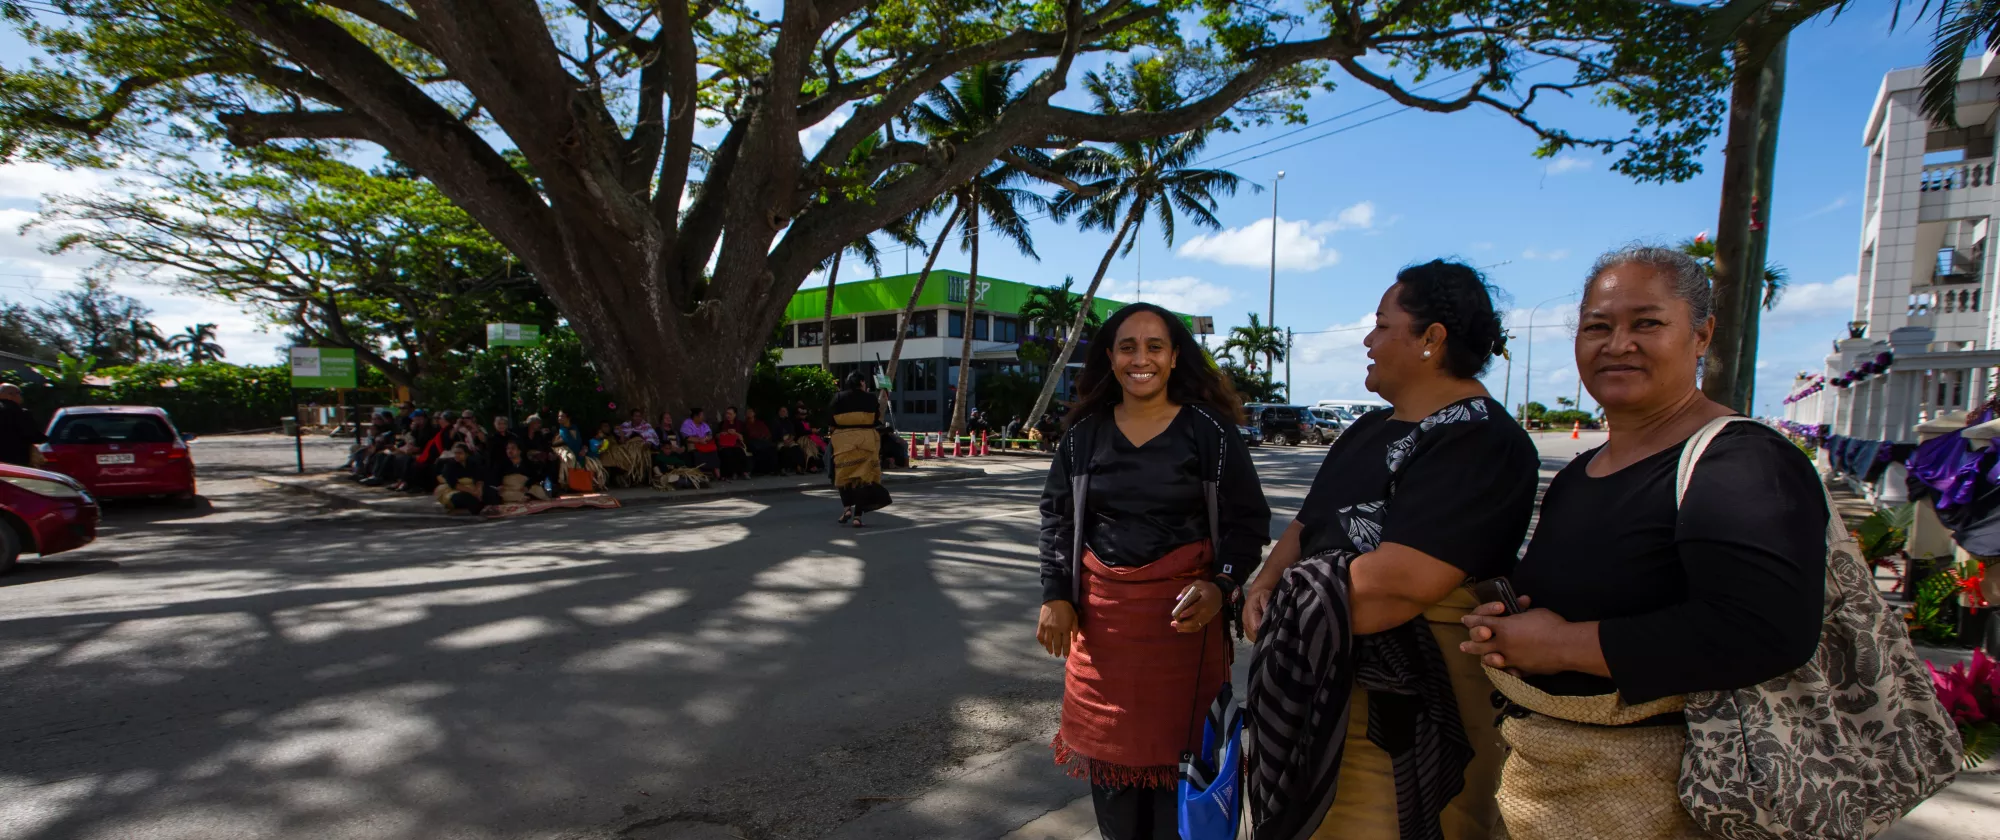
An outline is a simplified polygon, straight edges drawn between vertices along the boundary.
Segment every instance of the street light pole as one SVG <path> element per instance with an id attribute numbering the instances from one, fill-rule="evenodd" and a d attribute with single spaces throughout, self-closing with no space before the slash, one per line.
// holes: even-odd
<path id="1" fill-rule="evenodd" d="M 1267 308 L 1267 327 L 1275 328 L 1275 282 L 1276 252 L 1278 225 L 1278 184 L 1285 176 L 1285 171 L 1279 170 L 1272 183 L 1272 226 Z M 1267 352 L 1266 367 L 1267 373 L 1272 365 L 1272 359 Z M 1286 383 L 1289 385 L 1289 372 Z"/>

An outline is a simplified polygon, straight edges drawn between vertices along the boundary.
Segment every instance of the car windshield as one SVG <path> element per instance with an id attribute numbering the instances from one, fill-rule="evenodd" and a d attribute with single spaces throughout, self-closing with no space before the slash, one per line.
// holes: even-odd
<path id="1" fill-rule="evenodd" d="M 157 416 L 145 414 L 124 414 L 105 413 L 66 416 L 60 419 L 49 436 L 52 443 L 63 444 L 162 443 L 173 440 L 172 430 Z"/>

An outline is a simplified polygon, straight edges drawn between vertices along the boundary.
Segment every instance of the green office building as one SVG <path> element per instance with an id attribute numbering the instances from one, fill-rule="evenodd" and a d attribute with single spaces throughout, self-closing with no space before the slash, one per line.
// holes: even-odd
<path id="1" fill-rule="evenodd" d="M 828 345 L 833 374 L 843 378 L 851 371 L 881 372 L 892 352 L 898 320 L 919 275 L 906 274 L 841 284 L 835 287 L 830 335 L 821 333 L 827 293 L 824 287 L 799 290 L 788 305 L 780 334 L 781 366 L 820 365 L 822 344 Z M 933 270 L 908 327 L 892 404 L 898 429 L 906 431 L 940 431 L 947 425 L 958 383 L 968 276 L 959 271 Z M 1034 285 L 981 276 L 973 321 L 973 408 L 979 407 L 978 377 L 991 373 L 1026 370 L 1018 355 L 1023 339 L 1058 332 L 1047 325 L 1024 323 L 1019 313 Z M 1125 303 L 1098 298 L 1092 306 L 1100 317 L 1107 317 Z M 1061 394 L 1066 393 L 1082 359 L 1075 359 L 1065 373 Z M 1210 319 L 1181 315 L 1183 321 L 1202 329 Z"/>

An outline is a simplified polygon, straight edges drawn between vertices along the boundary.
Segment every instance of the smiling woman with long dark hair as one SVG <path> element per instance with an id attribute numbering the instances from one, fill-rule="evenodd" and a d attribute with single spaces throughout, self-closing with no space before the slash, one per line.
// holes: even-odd
<path id="1" fill-rule="evenodd" d="M 1268 538 L 1269 511 L 1247 449 L 1236 433 L 1241 403 L 1178 316 L 1151 304 L 1131 304 L 1115 312 L 1094 336 L 1042 499 L 1041 555 L 1043 599 L 1036 636 L 1051 655 L 1068 656 L 1061 728 L 1053 743 L 1058 761 L 1091 781 L 1100 832 L 1108 840 L 1179 838 L 1175 805 L 1176 761 L 1200 731 L 1192 719 L 1210 705 L 1230 670 L 1226 622 L 1216 622 L 1241 581 L 1255 569 Z"/>

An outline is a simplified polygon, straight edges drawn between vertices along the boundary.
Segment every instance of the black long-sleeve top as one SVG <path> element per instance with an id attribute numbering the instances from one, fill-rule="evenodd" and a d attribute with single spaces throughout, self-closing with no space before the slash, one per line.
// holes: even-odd
<path id="1" fill-rule="evenodd" d="M 1673 498 L 1681 446 L 1674 446 L 1601 478 L 1585 472 L 1597 449 L 1580 456 L 1558 474 L 1546 491 L 1536 532 L 1512 579 L 1516 592 L 1572 622 L 1599 621 L 1599 641 L 1611 678 L 1571 672 L 1533 677 L 1528 681 L 1555 695 L 1595 695 L 1618 691 L 1626 703 L 1639 703 L 1674 694 L 1741 688 L 1787 673 L 1805 662 L 1817 647 L 1822 621 L 1828 512 L 1819 479 L 1806 457 L 1792 444 L 1762 424 L 1738 422 L 1720 432 L 1699 462 L 1678 512 Z"/>
<path id="2" fill-rule="evenodd" d="M 1081 421 L 1064 437 L 1054 457 L 1041 502 L 1042 524 L 1039 547 L 1044 602 L 1071 599 L 1072 542 L 1076 527 L 1071 479 L 1079 470 L 1088 469 L 1091 481 L 1085 503 L 1085 545 L 1100 561 L 1112 566 L 1144 566 L 1180 546 L 1210 538 L 1202 481 L 1218 475 L 1218 546 L 1210 571 L 1240 583 L 1247 580 L 1261 561 L 1262 549 L 1270 540 L 1270 511 L 1249 453 L 1232 425 L 1206 409 L 1186 405 L 1164 431 L 1139 446 L 1126 439 L 1108 413 Z"/>

